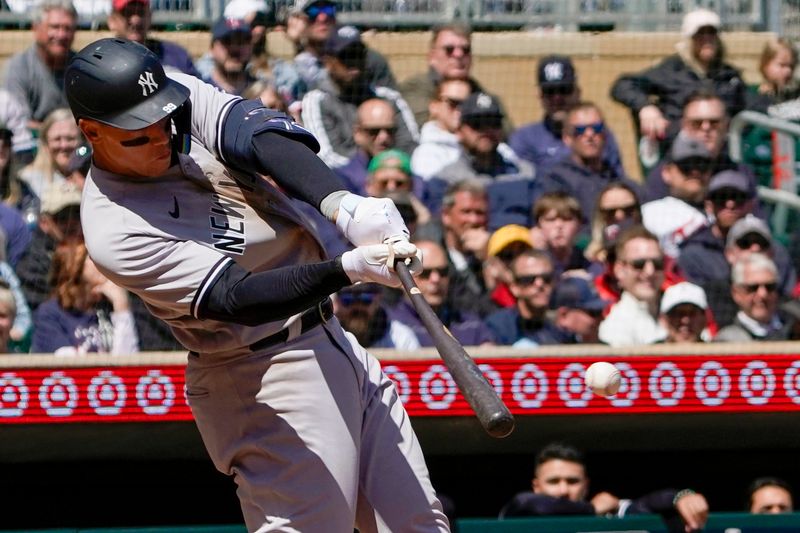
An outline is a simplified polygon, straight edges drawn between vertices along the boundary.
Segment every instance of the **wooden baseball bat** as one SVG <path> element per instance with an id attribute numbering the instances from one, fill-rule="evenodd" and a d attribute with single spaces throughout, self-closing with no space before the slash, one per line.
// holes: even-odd
<path id="1" fill-rule="evenodd" d="M 452 335 L 443 324 L 425 299 L 404 262 L 400 260 L 395 263 L 395 270 L 419 317 L 432 338 L 435 346 L 456 384 L 488 434 L 496 438 L 507 437 L 514 429 L 514 420 L 513 416 L 479 368 L 460 343 Z"/>

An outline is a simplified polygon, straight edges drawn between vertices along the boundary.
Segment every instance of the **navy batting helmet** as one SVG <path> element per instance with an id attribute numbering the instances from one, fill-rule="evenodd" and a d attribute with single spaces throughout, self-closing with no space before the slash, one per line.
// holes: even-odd
<path id="1" fill-rule="evenodd" d="M 167 77 L 156 55 L 141 44 L 129 40 L 117 38 L 106 38 L 94 42 L 82 49 L 70 62 L 65 73 L 65 93 L 75 119 L 88 118 L 125 130 L 136 130 L 144 128 L 175 113 L 188 99 L 190 91 L 187 87 Z"/>

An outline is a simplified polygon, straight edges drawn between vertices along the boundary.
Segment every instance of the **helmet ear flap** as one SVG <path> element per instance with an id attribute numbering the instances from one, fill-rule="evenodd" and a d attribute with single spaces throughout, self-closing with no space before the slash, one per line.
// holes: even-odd
<path id="1" fill-rule="evenodd" d="M 191 147 L 191 101 L 188 99 L 170 116 L 175 129 L 172 139 L 172 144 L 178 153 L 189 154 Z"/>

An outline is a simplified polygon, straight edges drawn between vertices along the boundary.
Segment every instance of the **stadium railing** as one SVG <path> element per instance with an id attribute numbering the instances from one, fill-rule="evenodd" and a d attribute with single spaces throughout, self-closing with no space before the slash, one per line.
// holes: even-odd
<path id="1" fill-rule="evenodd" d="M 769 10 L 792 11 L 793 5 L 786 0 L 780 3 L 755 0 L 744 2 L 725 0 L 718 2 L 664 2 L 660 0 L 618 0 L 596 1 L 574 0 L 340 0 L 339 4 L 341 22 L 377 28 L 428 27 L 435 24 L 460 20 L 478 28 L 510 29 L 515 28 L 550 28 L 570 31 L 579 30 L 601 30 L 670 31 L 679 29 L 683 15 L 695 4 L 707 4 L 720 12 L 724 25 L 730 29 L 764 30 L 769 21 L 781 21 L 782 17 Z M 223 12 L 227 0 L 151 0 L 154 25 L 179 29 L 187 27 L 209 27 Z M 30 24 L 30 0 L 2 0 L 0 4 L 0 25 L 24 27 Z M 97 28 L 104 25 L 110 4 L 109 0 L 82 0 L 75 3 L 83 27 Z M 280 20 L 294 4 L 293 0 L 269 0 L 270 5 Z"/>

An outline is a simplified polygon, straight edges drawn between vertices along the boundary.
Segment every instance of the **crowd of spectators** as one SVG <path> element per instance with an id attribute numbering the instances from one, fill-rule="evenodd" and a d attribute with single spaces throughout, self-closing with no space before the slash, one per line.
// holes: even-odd
<path id="1" fill-rule="evenodd" d="M 614 345 L 794 339 L 797 331 L 797 253 L 773 234 L 767 220 L 771 208 L 758 202 L 757 187 L 771 179 L 758 157 L 752 165 L 730 160 L 726 135 L 730 118 L 743 109 L 773 113 L 798 95 L 794 74 L 797 52 L 785 38 L 766 44 L 759 68 L 764 80 L 750 88 L 724 54 L 719 15 L 701 8 L 686 14 L 676 53 L 643 72 L 624 74 L 608 89 L 613 98 L 632 111 L 645 180 L 632 179 L 600 105 L 582 99 L 579 73 L 570 56 L 553 55 L 540 58 L 535 76 L 543 117 L 534 123 L 517 125 L 499 97 L 486 91 L 474 74 L 471 29 L 456 23 L 434 28 L 422 72 L 398 83 L 386 58 L 363 42 L 359 29 L 337 23 L 337 4 L 329 0 L 297 0 L 279 22 L 266 0 L 231 0 L 211 27 L 208 51 L 195 59 L 179 44 L 151 37 L 152 9 L 148 0 L 109 0 L 107 26 L 115 35 L 137 41 L 158 54 L 167 70 L 192 74 L 224 91 L 256 99 L 283 111 L 315 134 L 321 145 L 320 156 L 357 194 L 392 197 L 413 232 L 412 238 L 427 253 L 419 287 L 454 334 L 465 344 L 527 346 L 586 343 Z M 147 316 L 135 294 L 125 297 L 91 277 L 91 260 L 80 260 L 81 230 L 77 221 L 81 190 L 91 156 L 63 100 L 62 75 L 73 49 L 78 14 L 70 0 L 43 0 L 32 13 L 32 45 L 9 59 L 0 94 L 0 226 L 4 240 L 4 278 L 14 294 L 16 321 L 9 334 L 9 349 L 69 352 L 177 348 L 169 332 Z M 360 286 L 337 296 L 337 313 L 366 346 L 406 348 L 432 343 L 401 293 Z M 348 248 L 328 221 L 299 203 L 331 255 Z M 296 51 L 294 57 L 280 60 L 269 55 L 266 34 L 279 26 Z M 58 270 L 65 248 L 80 273 L 68 291 Z M 126 344 L 113 341 L 114 318 L 135 324 Z M 763 142 L 763 131 L 754 131 L 752 143 Z M 54 321 L 65 333 L 53 335 Z"/>

